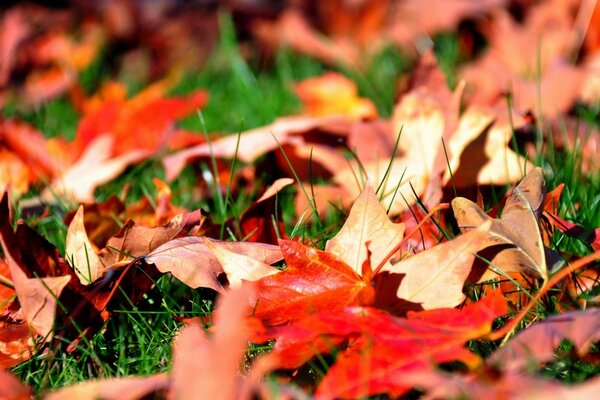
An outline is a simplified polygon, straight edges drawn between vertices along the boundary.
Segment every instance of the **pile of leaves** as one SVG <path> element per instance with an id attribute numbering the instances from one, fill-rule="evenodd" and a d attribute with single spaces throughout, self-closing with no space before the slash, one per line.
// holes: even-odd
<path id="1" fill-rule="evenodd" d="M 54 9 L 23 3 L 6 9 L 0 24 L 0 188 L 4 193 L 0 202 L 0 398 L 47 398 L 361 398 L 369 396 L 451 398 L 587 398 L 600 391 L 598 288 L 600 249 L 599 181 L 600 27 L 600 6 L 577 0 L 517 1 L 297 1 L 286 4 L 228 2 L 220 8 L 165 2 L 159 6 L 131 0 L 99 2 Z M 181 93 L 177 85 L 228 56 L 243 88 L 257 87 L 247 60 L 259 59 L 268 64 L 289 51 L 307 54 L 324 72 L 291 85 L 300 106 L 295 115 L 280 115 L 269 124 L 224 135 L 207 131 L 203 113 L 219 90 L 196 87 Z M 110 342 L 128 341 L 118 322 L 123 313 L 156 333 L 160 347 L 173 349 L 161 365 L 129 377 L 110 364 L 127 350 L 110 348 Z M 412 61 L 410 71 L 388 83 L 396 99 L 387 109 L 375 99 L 362 97 L 354 80 L 386 66 L 377 55 L 388 48 Z M 36 116 L 39 110 L 55 110 L 58 103 L 72 111 L 73 132 L 49 132 Z M 87 379 L 76 384 L 55 383 L 50 371 L 67 359 L 86 359 Z M 452 33 L 457 63 L 450 66 L 439 47 L 427 48 L 426 42 L 440 43 Z M 199 46 L 198 37 L 220 25 L 221 47 L 209 58 L 217 37 Z M 547 379 L 554 368 L 570 376 L 577 367 L 585 371 L 566 382 Z M 236 33 L 241 40 L 233 55 L 227 37 Z M 105 77 L 88 82 L 98 68 L 106 68 Z M 101 67 L 107 56 L 118 62 Z M 195 113 L 201 126 L 188 123 Z M 153 315 L 166 313 L 168 322 Z M 55 229 L 43 228 L 54 219 Z"/>

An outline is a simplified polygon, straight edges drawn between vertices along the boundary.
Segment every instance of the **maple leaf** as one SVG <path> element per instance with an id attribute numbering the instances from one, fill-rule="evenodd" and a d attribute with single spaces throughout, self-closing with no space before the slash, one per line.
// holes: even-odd
<path id="1" fill-rule="evenodd" d="M 420 195 L 425 204 L 433 207 L 441 201 L 443 188 L 451 183 L 456 187 L 471 187 L 478 184 L 489 185 L 501 185 L 518 180 L 523 170 L 531 170 L 533 165 L 507 147 L 514 127 L 509 118 L 503 117 L 505 110 L 486 108 L 469 108 L 460 115 L 463 84 L 459 84 L 454 92 L 450 92 L 433 54 L 428 51 L 421 59 L 414 73 L 412 86 L 408 92 L 402 95 L 395 106 L 387 138 L 398 136 L 397 150 L 378 158 L 362 160 L 335 170 L 333 180 L 350 194 L 356 196 L 361 187 L 355 183 L 358 170 L 372 180 L 377 187 L 381 187 L 383 204 L 394 215 L 407 211 Z M 518 127 L 521 119 L 514 118 Z"/>
<path id="2" fill-rule="evenodd" d="M 276 325 L 319 311 L 340 309 L 347 305 L 353 304 L 362 294 L 368 302 L 370 284 L 363 281 L 359 275 L 341 260 L 332 254 L 308 247 L 297 242 L 280 240 L 280 247 L 287 266 L 285 270 L 280 273 L 263 278 L 257 281 L 258 292 L 254 316 L 269 324 Z"/>
<path id="3" fill-rule="evenodd" d="M 402 224 L 392 224 L 374 194 L 372 189 L 368 187 L 353 205 L 348 220 L 338 235 L 328 243 L 325 252 L 290 241 L 279 241 L 288 268 L 282 272 L 259 280 L 256 310 L 255 316 L 269 325 L 277 325 L 309 313 L 342 308 L 348 305 L 370 305 L 374 303 L 381 307 L 399 312 L 406 311 L 407 306 L 428 309 L 439 307 L 454 307 L 464 300 L 462 290 L 465 280 L 470 273 L 476 252 L 487 237 L 490 223 L 483 225 L 476 230 L 446 243 L 407 258 L 393 265 L 388 260 L 400 247 L 404 228 Z M 377 267 L 372 271 L 371 265 Z"/>
<path id="4" fill-rule="evenodd" d="M 78 126 L 74 145 L 75 149 L 81 152 L 98 137 L 107 133 L 113 138 L 115 145 L 111 152 L 111 156 L 120 155 L 134 150 L 145 150 L 149 152 L 156 152 L 167 141 L 170 129 L 175 121 L 195 111 L 206 103 L 208 96 L 206 92 L 200 90 L 187 96 L 172 98 L 164 98 L 164 92 L 168 89 L 170 82 L 166 80 L 153 84 L 129 100 L 122 98 L 111 98 L 83 117 Z"/>
<path id="5" fill-rule="evenodd" d="M 521 331 L 505 345 L 499 349 L 488 359 L 488 363 L 509 371 L 519 370 L 555 360 L 555 351 L 564 339 L 572 342 L 579 356 L 587 354 L 593 344 L 600 340 L 600 310 L 594 309 L 581 311 L 574 311 L 552 316 L 543 321 L 536 323 Z"/>
<path id="6" fill-rule="evenodd" d="M 261 156 L 267 153 L 278 149 L 280 145 L 290 144 L 295 146 L 304 145 L 305 141 L 301 136 L 313 131 L 329 127 L 335 127 L 339 130 L 339 126 L 347 125 L 349 121 L 348 117 L 333 116 L 319 117 L 297 116 L 279 118 L 271 124 L 246 131 L 239 134 L 239 144 L 237 135 L 230 135 L 223 138 L 182 150 L 164 157 L 163 162 L 165 168 L 167 182 L 178 176 L 187 163 L 197 159 L 210 157 L 231 159 L 235 157 L 244 162 L 253 162 Z"/>
<path id="7" fill-rule="evenodd" d="M 344 115 L 359 119 L 372 119 L 377 117 L 377 111 L 375 106 L 371 100 L 359 97 L 357 88 L 354 82 L 342 75 L 333 72 L 329 72 L 321 76 L 309 78 L 300 82 L 295 85 L 295 91 L 304 104 L 306 114 L 315 116 L 336 115 Z"/>
<path id="8" fill-rule="evenodd" d="M 542 170 L 537 167 L 521 181 L 513 190 L 507 200 L 501 219 L 494 219 L 490 217 L 474 203 L 467 199 L 458 197 L 452 201 L 452 205 L 456 219 L 461 230 L 466 232 L 488 221 L 492 222 L 489 240 L 482 244 L 481 250 L 486 249 L 482 256 L 486 258 L 490 264 L 506 273 L 523 272 L 545 279 L 549 276 L 546 257 L 546 250 L 543 243 L 538 222 L 542 209 L 545 192 L 545 182 Z M 479 280 L 488 280 L 497 276 L 491 271 L 487 271 L 487 265 L 483 265 L 483 271 L 478 267 L 482 275 Z"/>
<path id="9" fill-rule="evenodd" d="M 66 239 L 66 246 L 65 253 L 68 259 L 70 256 L 70 263 L 81 283 L 85 285 L 96 281 L 103 273 L 103 265 L 87 235 L 84 224 L 84 208 L 80 205 L 71 223 L 68 228 Z"/>
<path id="10" fill-rule="evenodd" d="M 465 296 L 462 291 L 465 281 L 471 272 L 477 252 L 488 237 L 491 223 L 483 223 L 477 229 L 461 235 L 454 239 L 414 255 L 393 265 L 383 267 L 382 272 L 388 272 L 379 282 L 382 291 L 389 286 L 397 285 L 398 278 L 401 283 L 397 286 L 396 297 L 414 303 L 426 310 L 444 307 L 455 307 L 465 300 Z"/>
<path id="11" fill-rule="evenodd" d="M 372 307 L 347 307 L 337 311 L 325 311 L 302 318 L 288 325 L 271 328 L 266 335 L 277 339 L 272 355 L 277 359 L 283 368 L 296 368 L 317 354 L 328 354 L 344 343 L 349 347 L 339 352 L 335 363 L 325 376 L 316 393 L 316 398 L 361 397 L 385 392 L 397 397 L 410 388 L 398 381 L 400 376 L 411 371 L 432 371 L 436 363 L 460 359 L 470 366 L 478 364 L 481 360 L 463 346 L 467 341 L 480 337 L 490 331 L 492 320 L 507 312 L 506 301 L 498 291 L 485 296 L 482 301 L 470 305 L 462 309 L 443 309 L 411 313 L 405 318 L 398 318 Z"/>
<path id="12" fill-rule="evenodd" d="M 178 279 L 192 288 L 203 287 L 210 288 L 217 291 L 224 291 L 223 285 L 218 276 L 225 272 L 225 268 L 229 269 L 234 284 L 242 279 L 249 279 L 260 270 L 265 274 L 275 272 L 274 268 L 269 269 L 266 264 L 271 264 L 281 259 L 281 252 L 277 246 L 267 244 L 246 242 L 218 242 L 212 245 L 206 243 L 215 240 L 206 237 L 196 236 L 188 236 L 168 241 L 145 254 L 144 263 L 155 265 L 158 270 L 163 273 L 169 272 Z M 219 261 L 219 257 L 227 264 L 223 266 Z M 235 265 L 239 262 L 243 265 L 243 269 Z M 239 253 L 233 256 L 228 252 Z"/>
<path id="13" fill-rule="evenodd" d="M 43 399 L 52 400 L 93 400 L 97 399 L 112 400 L 119 400 L 123 399 L 134 400 L 162 393 L 169 387 L 170 382 L 169 377 L 165 374 L 151 375 L 153 376 L 143 377 L 131 376 L 84 382 L 59 389 L 45 395 Z"/>
<path id="14" fill-rule="evenodd" d="M 254 289 L 252 285 L 245 285 L 240 288 L 230 291 L 221 297 L 214 316 L 215 320 L 212 337 L 208 338 L 199 325 L 195 323 L 184 328 L 178 337 L 175 343 L 170 399 L 189 398 L 198 398 L 232 400 L 238 397 L 241 385 L 239 374 L 240 366 L 248 341 L 251 336 L 251 328 L 244 319 L 251 310 L 248 304 L 248 300 Z"/>
<path id="15" fill-rule="evenodd" d="M 325 250 L 341 259 L 358 274 L 362 274 L 362 267 L 367 258 L 367 243 L 369 243 L 369 250 L 372 254 L 370 262 L 374 265 L 378 265 L 402 240 L 404 233 L 404 224 L 395 224 L 391 222 L 371 187 L 368 183 L 361 195 L 356 199 L 344 224 L 336 236 L 327 242 Z M 387 261 L 384 266 L 388 268 L 392 264 Z"/>
<path id="16" fill-rule="evenodd" d="M 148 157 L 151 153 L 143 149 L 131 151 L 112 158 L 114 139 L 109 135 L 103 135 L 96 138 L 92 141 L 78 160 L 58 176 L 42 194 L 41 198 L 45 201 L 52 203 L 56 201 L 56 197 L 66 198 L 76 202 L 93 202 L 95 198 L 94 193 L 95 188 L 110 181 L 120 174 L 131 164 L 136 163 Z"/>

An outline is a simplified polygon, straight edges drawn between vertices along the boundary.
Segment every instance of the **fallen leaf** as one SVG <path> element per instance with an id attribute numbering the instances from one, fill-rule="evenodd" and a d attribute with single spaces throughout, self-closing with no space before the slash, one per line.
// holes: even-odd
<path id="1" fill-rule="evenodd" d="M 124 98 L 111 98 L 83 117 L 78 126 L 74 146 L 77 152 L 81 152 L 88 148 L 98 137 L 108 134 L 114 141 L 114 146 L 109 156 L 117 156 L 136 151 L 156 152 L 165 144 L 175 121 L 197 110 L 205 105 L 209 96 L 202 89 L 186 96 L 169 98 L 164 98 L 164 93 L 171 86 L 171 82 L 166 79 L 149 86 L 132 98 L 128 100 Z"/>
<path id="2" fill-rule="evenodd" d="M 11 374 L 7 371 L 0 369 L 0 398 L 7 400 L 29 400 L 32 396 L 32 389 L 26 385 L 22 383 L 16 378 Z"/>
<path id="3" fill-rule="evenodd" d="M 400 284 L 397 288 L 396 295 L 399 299 L 415 303 L 427 310 L 445 307 L 455 307 L 464 301 L 465 297 L 462 291 L 465 281 L 471 272 L 476 255 L 482 244 L 488 238 L 491 222 L 480 224 L 477 229 L 462 235 L 450 241 L 437 245 L 432 248 L 409 257 L 393 265 L 382 268 L 383 273 L 388 272 L 379 282 L 384 287 L 391 285 L 398 281 L 393 276 L 399 275 Z"/>
<path id="4" fill-rule="evenodd" d="M 205 243 L 214 239 L 198 236 L 189 236 L 168 241 L 145 255 L 145 263 L 154 264 L 158 270 L 164 273 L 170 272 L 175 277 L 192 288 L 203 287 L 210 288 L 217 291 L 224 291 L 223 286 L 219 280 L 219 275 L 225 272 L 218 259 Z M 282 259 L 281 252 L 277 246 L 259 243 L 243 242 L 219 242 L 219 247 L 251 258 L 261 263 L 270 264 Z"/>
<path id="5" fill-rule="evenodd" d="M 81 203 L 86 202 L 93 202 L 95 198 L 94 191 L 97 187 L 110 181 L 119 175 L 130 165 L 138 162 L 148 157 L 150 153 L 145 150 L 133 150 L 114 158 L 110 158 L 113 151 L 114 141 L 108 134 L 96 138 L 85 150 L 81 157 L 63 173 L 54 180 L 51 184 L 42 194 L 41 199 L 52 204 L 57 197 L 70 199 L 72 201 Z"/>
<path id="6" fill-rule="evenodd" d="M 97 399 L 112 400 L 134 400 L 157 395 L 164 393 L 169 386 L 170 382 L 169 377 L 165 374 L 159 374 L 146 377 L 139 377 L 133 376 L 105 379 L 104 380 L 88 381 L 70 386 L 51 392 L 43 397 L 47 400 L 93 400 Z"/>
<path id="7" fill-rule="evenodd" d="M 399 396 L 411 387 L 398 382 L 403 375 L 412 371 L 432 371 L 436 362 L 445 362 L 453 360 L 462 360 L 469 366 L 474 366 L 482 361 L 464 347 L 467 341 L 484 335 L 491 330 L 493 320 L 507 312 L 506 302 L 500 292 L 493 292 L 485 296 L 482 301 L 470 305 L 461 309 L 443 309 L 411 313 L 405 318 L 396 317 L 372 307 L 346 307 L 336 311 L 328 310 L 305 316 L 288 324 L 269 328 L 266 336 L 277 339 L 271 357 L 276 357 L 281 368 L 296 369 L 318 354 L 338 353 L 336 360 L 320 384 L 316 394 L 316 398 L 354 398 L 383 393 Z"/>
<path id="8" fill-rule="evenodd" d="M 492 221 L 489 239 L 482 244 L 480 250 L 482 256 L 492 265 L 506 273 L 523 272 L 546 280 L 548 276 L 548 269 L 546 259 L 546 252 L 541 235 L 538 221 L 542 210 L 545 191 L 545 182 L 542 170 L 537 167 L 521 181 L 513 190 L 507 200 L 501 219 L 494 219 L 490 217 L 474 203 L 467 199 L 459 197 L 452 201 L 452 207 L 461 232 L 466 232 L 478 226 L 487 221 Z M 480 276 L 477 280 L 482 281 L 495 278 L 498 273 L 488 269 L 488 264 L 477 266 Z"/>
<path id="9" fill-rule="evenodd" d="M 281 235 L 285 235 L 285 227 L 282 221 L 277 221 L 277 217 L 280 213 L 281 206 L 277 201 L 277 195 L 283 188 L 293 184 L 294 180 L 290 178 L 280 178 L 273 183 L 263 194 L 260 198 L 249 207 L 239 218 L 239 223 L 242 236 L 245 241 L 254 242 L 259 242 L 272 244 L 276 244 Z"/>
<path id="10" fill-rule="evenodd" d="M 600 309 L 590 309 L 582 311 L 574 311 L 552 316 L 545 320 L 532 325 L 521 331 L 505 345 L 497 350 L 488 360 L 489 364 L 508 371 L 522 370 L 528 367 L 536 368 L 540 364 L 555 360 L 555 352 L 563 340 L 568 340 L 572 342 L 579 356 L 583 356 L 590 350 L 592 345 L 600 340 Z"/>
<path id="11" fill-rule="evenodd" d="M 80 205 L 67 231 L 65 254 L 80 281 L 84 285 L 89 285 L 103 275 L 103 271 L 104 267 L 87 235 L 84 223 L 84 207 Z"/>
<path id="12" fill-rule="evenodd" d="M 377 117 L 377 111 L 375 106 L 371 100 L 358 97 L 358 90 L 355 83 L 341 74 L 329 72 L 321 76 L 306 79 L 300 82 L 295 85 L 295 92 L 300 98 L 304 105 L 304 112 L 311 116 L 343 115 L 358 119 L 372 119 Z"/>
<path id="13" fill-rule="evenodd" d="M 208 338 L 199 325 L 195 323 L 184 328 L 175 342 L 173 370 L 171 375 L 172 383 L 168 399 L 189 399 L 194 398 L 232 400 L 238 398 L 242 384 L 239 372 L 251 332 L 245 318 L 251 311 L 248 300 L 252 295 L 254 288 L 249 284 L 223 294 L 220 299 L 215 314 L 215 323 L 212 337 Z"/>
<path id="14" fill-rule="evenodd" d="M 362 265 L 367 259 L 367 243 L 372 254 L 370 262 L 374 265 L 378 265 L 400 242 L 403 238 L 404 232 L 404 224 L 396 224 L 391 222 L 375 194 L 373 189 L 368 183 L 361 195 L 356 199 L 344 224 L 336 236 L 327 242 L 325 250 L 337 257 L 348 265 L 358 274 L 362 274 Z M 391 263 L 387 261 L 384 267 L 390 267 Z"/>
<path id="15" fill-rule="evenodd" d="M 139 225 L 130 220 L 121 228 L 119 232 L 108 240 L 105 247 L 98 254 L 100 260 L 106 269 L 119 265 L 128 264 L 138 257 L 146 256 L 160 246 L 176 238 L 184 235 L 202 223 L 203 218 L 199 210 L 182 214 L 173 217 L 166 225 L 151 228 Z"/>
<path id="16" fill-rule="evenodd" d="M 272 275 L 279 272 L 279 270 L 265 263 L 248 256 L 231 251 L 226 249 L 216 242 L 206 240 L 204 243 L 216 258 L 227 277 L 229 287 L 234 288 L 240 287 L 244 281 L 255 281 L 267 276 Z"/>
<path id="17" fill-rule="evenodd" d="M 280 245 L 287 267 L 283 272 L 260 279 L 257 283 L 257 296 L 254 316 L 271 325 L 282 324 L 309 314 L 327 310 L 337 310 L 354 303 L 363 295 L 368 300 L 370 286 L 361 280 L 361 276 L 342 261 L 332 254 L 308 247 L 297 242 L 280 240 Z"/>
<path id="18" fill-rule="evenodd" d="M 235 157 L 244 162 L 253 162 L 262 155 L 278 149 L 279 145 L 290 144 L 303 144 L 302 134 L 323 126 L 335 125 L 348 123 L 348 119 L 340 116 L 330 116 L 317 118 L 304 116 L 281 117 L 271 124 L 240 133 L 238 145 L 238 135 L 230 135 L 220 139 L 198 145 L 166 156 L 163 160 L 167 182 L 178 176 L 187 163 L 197 159 L 210 157 L 231 159 Z"/>

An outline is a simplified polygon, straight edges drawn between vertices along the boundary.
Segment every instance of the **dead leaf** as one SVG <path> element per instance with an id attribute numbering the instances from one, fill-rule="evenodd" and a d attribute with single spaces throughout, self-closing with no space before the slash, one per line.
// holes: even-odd
<path id="1" fill-rule="evenodd" d="M 537 365 L 555 360 L 555 352 L 563 340 L 568 340 L 572 342 L 578 355 L 583 356 L 590 350 L 592 345 L 600 340 L 600 309 L 590 309 L 582 311 L 574 311 L 552 316 L 543 321 L 534 324 L 521 331 L 505 345 L 497 350 L 488 360 L 491 365 L 495 365 L 504 370 L 511 371 L 522 370 L 532 366 L 537 371 Z"/>
<path id="2" fill-rule="evenodd" d="M 384 287 L 391 284 L 385 281 L 395 282 L 394 275 L 401 275 L 400 282 L 395 295 L 400 299 L 418 304 L 425 310 L 448 307 L 455 307 L 464 301 L 465 297 L 462 291 L 465 282 L 471 271 L 476 255 L 482 244 L 488 238 L 491 223 L 483 223 L 475 230 L 412 256 L 393 265 L 386 266 L 382 270 L 383 276 L 379 282 Z"/>
<path id="3" fill-rule="evenodd" d="M 63 173 L 53 181 L 51 185 L 42 193 L 41 200 L 51 203 L 56 202 L 56 197 L 67 198 L 76 203 L 91 202 L 95 200 L 94 191 L 97 187 L 110 181 L 120 174 L 130 165 L 138 162 L 148 157 L 150 153 L 145 150 L 135 150 L 110 159 L 113 150 L 114 140 L 108 134 L 96 138 L 86 149 L 80 158 Z"/>
<path id="4" fill-rule="evenodd" d="M 254 289 L 252 285 L 244 285 L 221 296 L 215 314 L 215 323 L 212 337 L 208 338 L 199 325 L 195 323 L 184 328 L 175 342 L 172 384 L 168 399 L 189 399 L 193 398 L 208 399 L 233 400 L 238 398 L 242 384 L 242 378 L 239 373 L 241 364 L 251 333 L 250 328 L 244 318 L 251 312 L 248 300 Z"/>
<path id="5" fill-rule="evenodd" d="M 88 381 L 70 386 L 51 392 L 44 397 L 45 400 L 93 400 L 97 399 L 112 400 L 135 400 L 155 395 L 159 396 L 164 393 L 169 386 L 170 380 L 166 374 L 159 374 L 146 377 L 140 377 L 132 376 L 93 381 Z"/>
<path id="6" fill-rule="evenodd" d="M 0 398 L 7 400 L 26 400 L 31 399 L 32 395 L 32 389 L 26 385 L 22 383 L 16 378 L 11 374 L 7 371 L 0 369 Z"/>
<path id="7" fill-rule="evenodd" d="M 377 111 L 375 106 L 371 100 L 359 97 L 357 87 L 355 83 L 341 74 L 329 72 L 321 76 L 306 79 L 300 82 L 295 85 L 295 91 L 304 104 L 304 112 L 309 115 L 317 117 L 331 115 L 343 115 L 358 119 L 373 119 L 377 117 Z"/>
<path id="8" fill-rule="evenodd" d="M 542 170 L 537 167 L 521 181 L 513 190 L 507 201 L 501 219 L 494 219 L 490 217 L 474 203 L 467 199 L 459 197 L 452 201 L 452 208 L 461 231 L 465 232 L 479 226 L 486 221 L 492 221 L 489 239 L 482 244 L 480 255 L 486 259 L 492 265 L 507 273 L 523 272 L 545 280 L 548 276 L 548 269 L 546 261 L 546 252 L 541 235 L 538 220 L 542 211 L 545 192 L 545 182 Z M 492 279 L 498 275 L 492 271 L 487 269 L 489 265 L 478 266 L 480 276 L 479 281 Z"/>
<path id="9" fill-rule="evenodd" d="M 145 263 L 154 264 L 158 270 L 164 273 L 169 272 L 178 279 L 192 288 L 203 287 L 210 288 L 217 291 L 224 291 L 223 286 L 219 280 L 219 275 L 225 272 L 217 257 L 205 243 L 214 239 L 197 236 L 188 236 L 166 242 L 152 251 L 146 254 Z M 280 250 L 277 246 L 259 243 L 243 242 L 218 242 L 219 247 L 251 258 L 261 263 L 270 264 L 278 261 L 282 258 Z M 232 268 L 232 272 L 236 271 Z"/>
<path id="10" fill-rule="evenodd" d="M 319 117 L 294 116 L 280 118 L 271 124 L 240 133 L 239 144 L 237 135 L 231 135 L 208 143 L 204 143 L 166 156 L 163 160 L 166 172 L 166 180 L 170 181 L 177 177 L 187 163 L 199 158 L 206 158 L 210 157 L 230 159 L 235 157 L 244 162 L 253 162 L 261 156 L 279 148 L 279 145 L 292 144 L 296 145 L 303 144 L 302 134 L 318 128 L 322 126 L 343 124 L 348 122 L 347 118 L 336 116 Z"/>
<path id="11" fill-rule="evenodd" d="M 68 229 L 66 240 L 66 245 L 65 254 L 80 281 L 84 285 L 88 285 L 97 280 L 104 273 L 103 269 L 103 265 L 87 235 L 84 223 L 84 207 L 80 205 Z"/>
<path id="12" fill-rule="evenodd" d="M 398 245 L 403 238 L 404 232 L 404 224 L 394 224 L 390 220 L 375 194 L 373 188 L 368 184 L 363 192 L 355 201 L 343 226 L 336 236 L 327 242 L 325 250 L 339 258 L 352 268 L 357 274 L 361 275 L 363 263 L 367 260 L 367 243 L 372 254 L 370 262 L 376 266 Z M 389 268 L 392 264 L 388 261 L 384 265 Z"/>
<path id="13" fill-rule="evenodd" d="M 206 240 L 204 243 L 210 250 L 216 258 L 227 277 L 229 283 L 229 287 L 234 288 L 240 287 L 244 281 L 255 281 L 267 276 L 272 275 L 279 272 L 279 270 L 265 263 L 248 256 L 231 251 L 226 249 L 216 242 Z"/>
<path id="14" fill-rule="evenodd" d="M 362 281 L 360 275 L 335 256 L 329 253 L 305 246 L 298 242 L 281 240 L 280 245 L 287 267 L 283 272 L 260 279 L 257 283 L 257 296 L 254 315 L 268 325 L 279 325 L 302 317 L 306 315 L 326 310 L 336 310 L 359 301 L 370 302 L 369 285 Z"/>

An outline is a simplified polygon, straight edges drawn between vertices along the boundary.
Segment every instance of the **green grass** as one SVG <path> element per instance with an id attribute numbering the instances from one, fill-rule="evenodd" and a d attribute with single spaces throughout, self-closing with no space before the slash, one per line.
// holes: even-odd
<path id="1" fill-rule="evenodd" d="M 135 305 L 125 303 L 96 335 L 72 353 L 65 351 L 69 343 L 57 339 L 57 348 L 50 357 L 38 354 L 13 369 L 19 378 L 31 385 L 38 393 L 93 378 L 138 374 L 145 375 L 170 370 L 172 339 L 181 325 L 178 319 L 206 315 L 211 312 L 214 293 L 207 290 L 192 290 L 169 276 L 162 276 L 157 282 L 156 288 L 147 293 L 142 301 Z M 209 91 L 210 101 L 202 111 L 205 126 L 196 114 L 181 122 L 182 127 L 192 130 L 235 134 L 241 131 L 272 122 L 276 117 L 300 112 L 300 103 L 293 93 L 293 82 L 322 73 L 326 68 L 315 60 L 286 50 L 277 53 L 272 66 L 261 69 L 240 57 L 232 30 L 226 28 L 220 46 L 214 57 L 200 72 L 187 74 L 171 94 L 183 94 L 199 88 Z M 549 190 L 564 182 L 566 186 L 560 206 L 560 215 L 588 227 L 600 227 L 600 173 L 583 174 L 578 167 L 580 156 L 577 151 L 559 153 L 550 149 L 540 162 L 547 176 Z M 383 117 L 390 116 L 394 104 L 397 80 L 412 67 L 408 57 L 388 48 L 375 58 L 369 68 L 362 72 L 339 70 L 357 81 L 362 95 L 372 98 Z M 225 204 L 215 197 L 199 199 L 193 195 L 197 182 L 196 173 L 211 170 L 210 162 L 187 168 L 173 184 L 174 202 L 190 209 L 202 206 L 216 222 L 238 215 L 260 195 L 257 188 L 259 183 L 273 181 L 273 176 L 258 176 L 256 189 L 250 194 L 233 192 L 229 203 Z M 49 103 L 36 110 L 24 112 L 15 107 L 5 108 L 4 116 L 14 116 L 31 122 L 49 136 L 63 135 L 72 139 L 78 118 L 67 100 L 63 98 Z M 165 177 L 159 160 L 149 160 L 128 170 L 116 180 L 98 189 L 96 193 L 99 202 L 114 194 L 120 195 L 126 182 L 131 185 L 127 202 L 133 202 L 143 197 L 153 198 L 155 190 L 152 177 Z M 286 223 L 286 233 L 310 238 L 320 247 L 342 226 L 346 211 L 333 209 L 319 222 L 295 226 L 297 218 L 293 210 L 293 193 L 286 189 L 279 198 L 284 210 L 280 218 Z M 69 208 L 58 206 L 50 216 L 32 217 L 27 221 L 64 253 L 66 228 L 62 220 Z M 545 369 L 544 374 L 575 382 L 600 371 L 589 363 L 573 361 L 570 354 Z M 459 59 L 455 36 L 437 37 L 436 51 L 449 82 L 453 84 Z M 109 76 L 105 54 L 81 76 L 83 86 L 90 92 Z M 590 252 L 589 246 L 558 233 L 554 238 L 556 249 L 580 255 Z M 330 359 L 315 360 L 314 368 L 306 374 L 313 377 L 323 375 L 330 364 Z M 482 354 L 490 352 L 492 348 L 476 343 L 472 347 Z M 556 310 L 550 306 L 537 311 L 541 317 L 552 314 Z M 588 108 L 583 117 L 590 119 L 598 118 L 593 108 Z"/>

